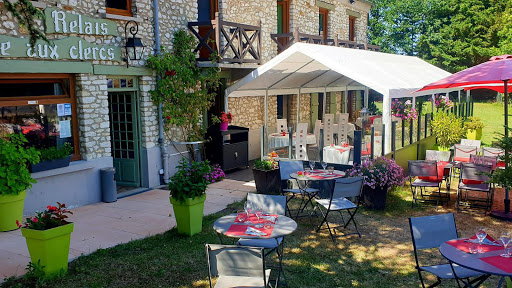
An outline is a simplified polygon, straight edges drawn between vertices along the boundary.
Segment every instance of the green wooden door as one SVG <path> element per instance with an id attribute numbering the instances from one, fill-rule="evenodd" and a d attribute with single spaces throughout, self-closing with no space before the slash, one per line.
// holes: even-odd
<path id="1" fill-rule="evenodd" d="M 111 145 L 114 166 L 116 170 L 115 178 L 119 186 L 132 186 L 139 187 L 141 178 L 140 176 L 139 149 L 139 140 L 138 125 L 136 92 L 109 92 L 108 94 L 110 115 Z"/>

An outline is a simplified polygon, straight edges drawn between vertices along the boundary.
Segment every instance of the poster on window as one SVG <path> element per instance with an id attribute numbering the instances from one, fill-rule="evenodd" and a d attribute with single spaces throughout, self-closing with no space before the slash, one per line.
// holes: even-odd
<path id="1" fill-rule="evenodd" d="M 65 116 L 69 116 L 72 115 L 71 108 L 71 104 L 69 103 L 65 103 L 64 106 L 64 114 Z"/>
<path id="2" fill-rule="evenodd" d="M 64 105 L 66 104 L 57 104 L 57 114 L 60 118 L 60 116 L 64 116 L 65 114 L 65 110 Z"/>
<path id="3" fill-rule="evenodd" d="M 70 120 L 62 120 L 64 121 L 59 121 L 60 134 L 60 138 L 67 138 L 71 137 L 71 125 Z"/>

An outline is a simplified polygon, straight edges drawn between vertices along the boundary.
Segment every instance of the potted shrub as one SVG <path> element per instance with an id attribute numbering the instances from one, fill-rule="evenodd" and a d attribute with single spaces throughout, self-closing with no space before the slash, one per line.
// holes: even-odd
<path id="1" fill-rule="evenodd" d="M 482 136 L 482 130 L 484 126 L 484 125 L 480 118 L 476 117 L 468 117 L 466 122 L 465 122 L 464 126 L 466 130 L 466 138 L 472 140 L 481 140 Z"/>
<path id="2" fill-rule="evenodd" d="M 18 220 L 16 223 L 21 229 L 22 235 L 25 237 L 32 263 L 37 264 L 41 267 L 45 277 L 50 277 L 66 273 L 68 269 L 68 260 L 70 241 L 70 236 L 74 228 L 73 223 L 66 221 L 68 217 L 64 214 L 72 214 L 72 212 L 66 209 L 66 204 L 57 202 L 58 206 L 47 206 L 46 210 L 42 212 L 37 212 L 35 216 L 30 218 L 26 218 L 26 222 L 22 225 Z"/>
<path id="3" fill-rule="evenodd" d="M 431 123 L 432 130 L 432 134 L 436 137 L 438 145 L 438 150 L 443 151 L 450 151 L 450 147 L 457 143 L 460 143 L 460 141 L 464 135 L 465 131 L 463 121 L 463 119 L 455 116 L 454 114 L 441 113 L 437 113 L 432 122 Z"/>
<path id="4" fill-rule="evenodd" d="M 210 166 L 208 161 L 191 161 L 183 158 L 177 167 L 177 171 L 171 178 L 168 185 L 170 192 L 170 201 L 172 205 L 178 228 L 178 232 L 184 234 L 191 236 L 197 233 L 201 232 L 204 206 L 204 202 L 206 198 L 206 190 L 208 185 L 222 179 L 226 176 L 219 166 Z"/>
<path id="5" fill-rule="evenodd" d="M 346 177 L 352 177 L 363 176 L 364 178 L 363 194 L 362 194 L 364 203 L 367 208 L 380 210 L 385 209 L 387 193 L 388 189 L 399 185 L 403 185 L 405 179 L 403 170 L 394 160 L 383 157 L 380 157 L 375 159 L 363 161 L 360 165 L 354 167 L 346 172 Z"/>
<path id="6" fill-rule="evenodd" d="M 257 192 L 264 194 L 279 194 L 281 186 L 281 181 L 279 168 L 277 162 L 272 159 L 266 160 L 257 159 L 254 164 L 253 171 L 252 169 L 255 182 Z"/>
<path id="7" fill-rule="evenodd" d="M 39 153 L 33 148 L 25 148 L 24 146 L 27 142 L 26 138 L 21 134 L 12 134 L 6 139 L 0 138 L 0 231 L 7 231 L 17 229 L 16 221 L 21 221 L 23 216 L 24 200 L 26 196 L 26 190 L 32 187 L 32 183 L 36 182 L 31 176 L 28 167 L 30 163 L 37 163 L 39 160 Z"/>
<path id="8" fill-rule="evenodd" d="M 63 146 L 57 147 L 53 147 L 41 149 L 37 150 L 40 152 L 40 162 L 31 166 L 31 171 L 32 173 L 44 171 L 59 168 L 65 167 L 69 166 L 71 159 L 71 155 L 70 155 L 73 151 L 73 149 L 69 143 L 65 143 Z"/>

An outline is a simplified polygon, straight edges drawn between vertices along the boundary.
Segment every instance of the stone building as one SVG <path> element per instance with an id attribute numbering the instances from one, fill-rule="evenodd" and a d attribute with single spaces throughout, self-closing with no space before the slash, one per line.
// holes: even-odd
<path id="1" fill-rule="evenodd" d="M 115 166 L 117 186 L 142 189 L 160 186 L 165 175 L 171 174 L 177 162 L 185 152 L 176 150 L 175 146 L 163 141 L 168 153 L 168 167 L 163 167 L 158 111 L 149 94 L 155 84 L 154 73 L 145 67 L 145 58 L 154 53 L 157 43 L 165 47 L 171 46 L 173 32 L 179 29 L 195 30 L 198 38 L 205 37 L 212 26 L 218 29 L 212 34 L 218 49 L 225 50 L 220 64 L 225 88 L 273 57 L 287 45 L 293 43 L 292 34 L 301 39 L 319 40 L 332 44 L 347 45 L 366 44 L 367 16 L 372 3 L 365 0 L 266 0 L 257 1 L 237 0 L 67 0 L 57 1 L 42 0 L 31 2 L 45 13 L 46 20 L 37 24 L 51 42 L 39 41 L 33 50 L 28 43 L 28 33 L 0 3 L 0 131 L 24 133 L 34 147 L 55 147 L 70 143 L 74 150 L 70 166 L 32 174 L 38 183 L 29 191 L 25 204 L 25 212 L 30 213 L 57 201 L 77 206 L 101 201 L 100 169 Z M 210 114 L 218 114 L 227 107 L 235 116 L 234 124 L 250 128 L 251 149 L 250 158 L 259 158 L 259 130 L 263 123 L 264 105 L 262 97 L 248 97 L 232 98 L 226 104 L 221 90 Z M 271 97 L 269 121 L 288 115 L 292 121 L 297 95 Z M 137 35 L 145 46 L 142 56 L 127 60 L 125 47 L 130 28 L 136 23 L 138 27 Z M 324 95 L 301 95 L 302 119 L 312 119 L 319 116 L 315 111 Z M 228 33 L 245 31 L 249 36 L 237 42 L 232 42 L 220 32 L 221 26 Z M 329 106 L 341 111 L 344 106 L 341 95 L 327 95 Z M 260 40 L 252 43 L 254 50 L 242 53 L 229 47 L 247 48 L 248 38 Z M 209 56 L 203 47 L 198 53 L 199 58 Z"/>

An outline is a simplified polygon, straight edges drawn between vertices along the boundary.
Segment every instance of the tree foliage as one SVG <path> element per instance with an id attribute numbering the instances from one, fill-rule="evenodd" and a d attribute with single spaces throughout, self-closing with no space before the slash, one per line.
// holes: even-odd
<path id="1" fill-rule="evenodd" d="M 147 65 L 155 71 L 158 77 L 157 84 L 154 90 L 150 91 L 153 101 L 157 104 L 162 104 L 162 111 L 164 119 L 167 121 L 167 131 L 171 132 L 170 135 L 171 140 L 176 141 L 178 137 L 185 141 L 199 141 L 204 139 L 204 130 L 201 123 L 204 112 L 212 106 L 215 95 L 215 91 L 219 84 L 218 69 L 214 67 L 208 68 L 199 68 L 196 64 L 196 53 L 193 51 L 196 46 L 196 41 L 194 37 L 183 30 L 179 30 L 174 33 L 173 48 L 173 53 L 162 47 L 162 54 L 149 57 Z M 173 135 L 173 131 L 180 131 L 181 135 Z"/>
<path id="2" fill-rule="evenodd" d="M 30 47 L 33 48 L 39 39 L 49 42 L 44 33 L 39 30 L 36 24 L 36 19 L 40 19 L 45 20 L 45 15 L 41 11 L 33 6 L 30 0 L 19 0 L 15 1 L 9 0 L 4 0 L 5 7 L 18 21 L 20 26 L 25 28 L 29 34 L 29 39 Z"/>
<path id="3" fill-rule="evenodd" d="M 374 0 L 374 6 L 370 12 L 369 29 L 369 39 L 371 43 L 382 46 L 384 51 L 395 53 L 418 56 L 441 68 L 454 72 L 470 67 L 488 60 L 491 56 L 512 53 L 512 2 L 508 0 Z"/>

